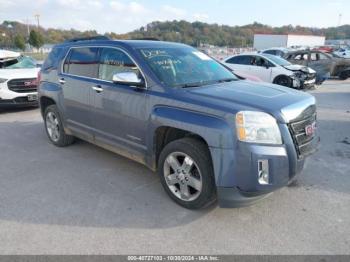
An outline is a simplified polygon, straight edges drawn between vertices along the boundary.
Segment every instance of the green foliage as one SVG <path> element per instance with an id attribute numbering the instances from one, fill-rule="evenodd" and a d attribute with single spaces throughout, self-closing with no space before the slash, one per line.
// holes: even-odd
<path id="1" fill-rule="evenodd" d="M 17 34 L 14 38 L 14 43 L 15 47 L 23 51 L 24 51 L 26 46 L 25 45 L 25 38 L 21 35 Z"/>
<path id="2" fill-rule="evenodd" d="M 40 48 L 44 43 L 44 39 L 40 32 L 34 31 L 36 30 L 32 30 L 30 31 L 29 40 L 29 44 L 36 48 Z"/>
<path id="3" fill-rule="evenodd" d="M 303 34 L 325 35 L 327 39 L 350 39 L 350 25 L 344 25 L 339 27 L 321 28 L 314 28 L 288 25 L 280 27 L 273 27 L 256 22 L 248 25 L 240 26 L 232 26 L 213 24 L 209 24 L 201 22 L 195 22 L 179 21 L 175 21 L 158 22 L 160 21 L 153 22 L 137 30 L 125 34 L 107 33 L 105 35 L 113 39 L 157 38 L 161 40 L 180 42 L 196 46 L 202 43 L 220 46 L 230 46 L 234 47 L 247 46 L 252 46 L 253 42 L 253 37 L 255 33 L 269 33 L 284 34 L 288 33 Z M 79 31 L 74 29 L 64 30 L 48 28 L 48 29 L 41 28 L 31 31 L 30 43 L 35 47 L 42 46 L 44 42 L 52 44 L 61 42 L 71 38 L 95 36 L 99 34 L 95 30 L 83 31 Z M 9 36 L 15 34 L 27 38 L 27 26 L 18 22 L 4 21 L 0 26 L 0 47 L 9 45 Z M 8 37 L 1 37 L 1 33 L 5 33 Z"/>

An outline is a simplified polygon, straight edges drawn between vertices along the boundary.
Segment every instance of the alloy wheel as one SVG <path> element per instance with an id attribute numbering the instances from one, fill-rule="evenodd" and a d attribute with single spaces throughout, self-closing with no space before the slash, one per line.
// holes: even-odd
<path id="1" fill-rule="evenodd" d="M 171 192 L 178 198 L 184 201 L 192 201 L 196 199 L 200 194 L 202 190 L 202 176 L 198 166 L 192 158 L 186 154 L 181 152 L 173 152 L 167 156 L 164 162 L 163 171 L 166 183 Z"/>

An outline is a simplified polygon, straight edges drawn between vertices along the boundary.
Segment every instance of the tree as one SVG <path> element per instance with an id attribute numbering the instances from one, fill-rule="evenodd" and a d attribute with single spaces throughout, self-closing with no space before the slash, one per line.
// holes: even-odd
<path id="1" fill-rule="evenodd" d="M 29 40 L 29 44 L 38 49 L 44 44 L 44 39 L 42 35 L 40 34 L 41 33 L 34 30 L 32 30 L 30 31 Z"/>
<path id="2" fill-rule="evenodd" d="M 14 37 L 14 43 L 15 47 L 23 51 L 24 51 L 26 46 L 25 45 L 25 40 L 23 36 L 18 34 Z"/>

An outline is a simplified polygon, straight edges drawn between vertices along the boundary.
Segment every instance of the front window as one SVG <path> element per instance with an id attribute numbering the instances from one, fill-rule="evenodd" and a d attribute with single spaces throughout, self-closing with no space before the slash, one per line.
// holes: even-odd
<path id="1" fill-rule="evenodd" d="M 237 80 L 238 78 L 234 76 L 231 72 L 219 63 L 205 54 L 195 49 L 187 47 L 189 48 L 153 48 L 139 49 L 140 53 L 152 70 L 162 83 L 172 87 L 196 86 L 223 81 Z"/>
<path id="2" fill-rule="evenodd" d="M 35 60 L 30 57 L 24 56 L 20 55 L 22 56 L 20 56 L 16 58 L 0 62 L 0 68 L 7 69 L 17 69 L 36 68 L 37 66 L 37 64 Z"/>
<path id="3" fill-rule="evenodd" d="M 272 61 L 276 64 L 282 66 L 287 66 L 291 65 L 291 63 L 284 59 L 278 56 L 277 56 L 266 54 L 263 55 Z"/>
<path id="4" fill-rule="evenodd" d="M 118 73 L 125 72 L 134 72 L 139 75 L 139 71 L 137 67 L 127 54 L 126 56 L 124 52 L 117 49 L 107 48 L 103 48 L 101 52 L 99 67 L 99 71 L 98 69 L 99 74 L 98 78 L 105 80 L 112 81 L 113 79 L 113 75 Z"/>

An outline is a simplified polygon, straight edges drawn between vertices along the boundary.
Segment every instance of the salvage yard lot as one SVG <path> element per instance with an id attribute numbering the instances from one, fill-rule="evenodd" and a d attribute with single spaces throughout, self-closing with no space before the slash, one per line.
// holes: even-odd
<path id="1" fill-rule="evenodd" d="M 327 81 L 317 90 L 309 92 L 315 95 L 318 103 L 318 126 L 321 137 L 321 146 L 318 152 L 310 157 L 305 169 L 295 184 L 276 192 L 268 198 L 251 207 L 236 209 L 221 209 L 215 206 L 199 211 L 192 211 L 179 207 L 166 196 L 156 175 L 141 165 L 82 141 L 66 148 L 57 148 L 48 142 L 38 109 L 0 111 L 0 254 L 232 254 L 350 254 L 350 81 Z"/>

